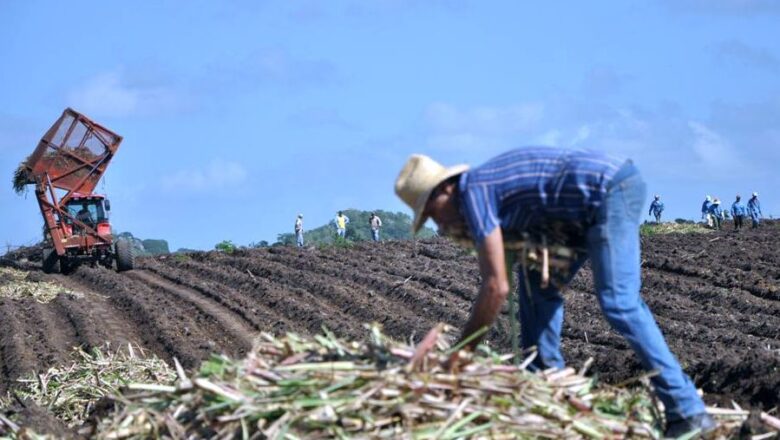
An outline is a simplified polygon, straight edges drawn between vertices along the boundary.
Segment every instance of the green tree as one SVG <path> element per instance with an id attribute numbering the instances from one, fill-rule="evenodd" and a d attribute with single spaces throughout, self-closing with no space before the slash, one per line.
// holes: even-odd
<path id="1" fill-rule="evenodd" d="M 141 241 L 146 253 L 150 255 L 157 255 L 166 254 L 170 253 L 168 244 L 166 240 L 158 239 L 146 239 Z"/>
<path id="2" fill-rule="evenodd" d="M 232 241 L 228 240 L 223 240 L 223 241 L 215 245 L 215 249 L 219 251 L 224 252 L 229 254 L 234 252 L 237 248 L 235 244 Z"/>

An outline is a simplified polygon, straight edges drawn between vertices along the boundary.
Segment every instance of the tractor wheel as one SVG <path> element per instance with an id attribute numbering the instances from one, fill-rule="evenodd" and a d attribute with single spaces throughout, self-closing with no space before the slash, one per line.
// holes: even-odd
<path id="1" fill-rule="evenodd" d="M 50 248 L 44 248 L 42 252 L 42 268 L 43 272 L 48 274 L 57 272 L 60 270 L 59 263 L 59 257 L 54 249 Z"/>
<path id="2" fill-rule="evenodd" d="M 65 256 L 59 258 L 60 273 L 64 275 L 68 275 L 74 272 L 78 266 L 78 261 L 70 259 Z"/>
<path id="3" fill-rule="evenodd" d="M 127 240 L 118 240 L 115 244 L 115 252 L 117 267 L 117 271 L 120 272 L 131 270 L 134 268 L 134 256 L 132 248 L 130 244 Z"/>

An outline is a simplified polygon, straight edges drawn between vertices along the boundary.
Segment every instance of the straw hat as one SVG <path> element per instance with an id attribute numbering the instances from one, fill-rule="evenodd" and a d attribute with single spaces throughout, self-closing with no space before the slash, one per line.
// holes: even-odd
<path id="1" fill-rule="evenodd" d="M 415 234 L 427 219 L 427 216 L 423 216 L 423 210 L 433 190 L 442 182 L 467 170 L 470 166 L 463 164 L 447 168 L 425 155 L 412 155 L 408 160 L 398 176 L 395 185 L 395 192 L 414 212 L 414 219 L 412 225 L 412 230 Z"/>

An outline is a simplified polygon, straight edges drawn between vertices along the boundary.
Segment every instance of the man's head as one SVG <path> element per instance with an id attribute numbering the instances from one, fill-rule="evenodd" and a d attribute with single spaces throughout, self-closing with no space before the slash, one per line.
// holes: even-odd
<path id="1" fill-rule="evenodd" d="M 343 215 L 342 211 L 339 211 L 338 214 L 338 216 L 342 216 Z"/>
<path id="2" fill-rule="evenodd" d="M 752 195 L 753 198 L 757 198 L 758 197 L 758 193 L 757 192 L 753 192 Z"/>
<path id="3" fill-rule="evenodd" d="M 715 198 L 713 202 L 714 205 L 718 205 L 720 204 L 720 200 L 716 198 Z"/>
<path id="4" fill-rule="evenodd" d="M 428 217 L 432 217 L 441 228 L 446 231 L 448 227 L 454 227 L 452 223 L 458 221 L 463 222 L 457 206 L 457 177 L 468 169 L 468 165 L 458 165 L 447 168 L 427 156 L 421 155 L 412 155 L 402 169 L 395 183 L 395 192 L 414 212 L 412 227 L 414 234 L 420 229 Z"/>
<path id="5" fill-rule="evenodd" d="M 736 195 L 736 200 L 738 203 L 741 199 L 741 196 L 740 195 Z"/>
<path id="6" fill-rule="evenodd" d="M 655 194 L 657 195 L 654 196 L 655 200 L 659 200 L 660 199 L 660 195 Z"/>
<path id="7" fill-rule="evenodd" d="M 705 200 L 708 202 L 712 201 L 711 200 L 711 196 L 707 195 L 706 194 Z"/>
<path id="8" fill-rule="evenodd" d="M 458 176 L 454 176 L 437 185 L 431 194 L 423 210 L 423 216 L 434 220 L 438 227 L 438 233 L 443 236 L 451 237 L 462 242 L 467 242 L 471 240 L 470 234 L 465 219 L 461 213 L 460 208 L 460 202 L 458 186 Z"/>
<path id="9" fill-rule="evenodd" d="M 302 220 L 303 216 L 302 214 L 298 214 L 297 218 L 298 217 L 300 220 L 301 218 Z"/>

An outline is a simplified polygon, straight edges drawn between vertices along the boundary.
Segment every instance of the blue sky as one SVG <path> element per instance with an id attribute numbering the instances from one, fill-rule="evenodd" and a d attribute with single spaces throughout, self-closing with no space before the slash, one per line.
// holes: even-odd
<path id="1" fill-rule="evenodd" d="M 207 248 L 226 238 L 241 244 L 262 240 L 274 241 L 277 233 L 291 231 L 296 213 L 302 212 L 309 227 L 323 224 L 342 208 L 407 210 L 393 194 L 393 181 L 409 153 L 426 153 L 446 164 L 482 162 L 507 149 L 535 143 L 602 150 L 634 158 L 653 192 L 663 195 L 669 217 L 695 218 L 705 193 L 720 197 L 730 205 L 734 195 L 759 191 L 765 212 L 780 216 L 780 25 L 780 3 L 772 0 L 696 0 L 541 2 L 447 0 L 241 1 L 0 1 L 0 169 L 8 181 L 0 187 L 0 244 L 33 244 L 40 237 L 40 216 L 32 194 L 21 198 L 11 191 L 11 174 L 66 105 L 75 108 L 125 137 L 101 188 L 112 201 L 114 229 L 130 231 L 142 238 L 167 238 L 172 247 Z"/>

